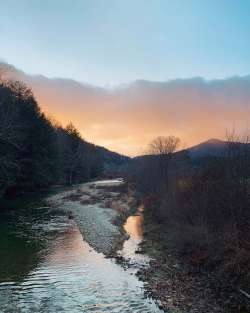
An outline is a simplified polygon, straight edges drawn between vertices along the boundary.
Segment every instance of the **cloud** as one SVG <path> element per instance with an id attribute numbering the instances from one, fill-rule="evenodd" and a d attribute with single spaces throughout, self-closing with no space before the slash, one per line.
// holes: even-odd
<path id="1" fill-rule="evenodd" d="M 187 147 L 212 137 L 223 138 L 227 129 L 234 128 L 239 129 L 246 129 L 250 120 L 250 76 L 236 77 L 220 80 L 206 80 L 202 78 L 180 79 L 164 82 L 155 82 L 140 80 L 111 89 L 106 89 L 80 83 L 73 80 L 57 78 L 51 79 L 41 76 L 32 76 L 11 67 L 11 75 L 23 81 L 31 87 L 40 105 L 45 112 L 51 114 L 64 125 L 71 120 L 81 132 L 84 138 L 97 144 L 103 145 L 110 149 L 126 154 L 133 155 L 142 153 L 148 142 L 156 136 L 172 134 L 180 137 Z"/>

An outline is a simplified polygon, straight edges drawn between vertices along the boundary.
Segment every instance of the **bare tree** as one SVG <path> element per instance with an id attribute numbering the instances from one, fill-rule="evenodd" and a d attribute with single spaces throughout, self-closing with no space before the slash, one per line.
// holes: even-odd
<path id="1" fill-rule="evenodd" d="M 173 136 L 169 136 L 163 137 L 165 136 L 160 136 L 156 138 L 149 144 L 149 148 L 148 150 L 149 154 L 165 156 L 171 156 L 178 148 L 180 144 L 180 139 L 177 137 Z"/>
<path id="2" fill-rule="evenodd" d="M 180 145 L 180 139 L 177 137 L 173 136 L 169 136 L 163 137 L 164 136 L 160 136 L 156 138 L 149 144 L 148 153 L 149 154 L 155 156 L 155 171 L 156 171 L 158 175 L 159 185 L 163 190 L 167 191 L 169 186 L 169 182 L 170 164 L 172 157 L 173 153 L 177 150 Z"/>

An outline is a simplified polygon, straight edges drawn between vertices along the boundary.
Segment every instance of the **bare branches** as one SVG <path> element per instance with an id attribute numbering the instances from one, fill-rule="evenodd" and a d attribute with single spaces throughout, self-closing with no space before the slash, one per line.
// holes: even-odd
<path id="1" fill-rule="evenodd" d="M 169 155 L 175 152 L 178 148 L 180 144 L 180 140 L 178 137 L 172 136 L 162 137 L 164 136 L 160 136 L 156 138 L 149 144 L 149 148 L 148 150 L 149 154 L 156 155 Z"/>

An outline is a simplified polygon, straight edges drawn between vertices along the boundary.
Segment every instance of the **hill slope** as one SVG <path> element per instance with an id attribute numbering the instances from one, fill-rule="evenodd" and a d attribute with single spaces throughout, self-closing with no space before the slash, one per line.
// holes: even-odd
<path id="1" fill-rule="evenodd" d="M 187 149 L 187 150 L 192 158 L 195 158 L 207 156 L 222 156 L 225 150 L 226 146 L 226 142 L 218 139 L 210 139 L 197 145 Z"/>

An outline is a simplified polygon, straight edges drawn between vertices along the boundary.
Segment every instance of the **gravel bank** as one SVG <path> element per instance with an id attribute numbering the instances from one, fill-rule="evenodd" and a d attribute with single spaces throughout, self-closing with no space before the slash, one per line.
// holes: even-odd
<path id="1" fill-rule="evenodd" d="M 114 224 L 114 221 L 119 219 L 123 215 L 129 212 L 129 199 L 127 195 L 119 191 L 125 184 L 120 180 L 109 180 L 107 181 L 101 181 L 79 185 L 68 191 L 64 191 L 49 197 L 47 200 L 50 206 L 55 209 L 65 212 L 70 218 L 74 218 L 85 240 L 98 251 L 108 256 L 112 255 L 122 244 L 127 238 L 122 229 L 122 228 Z"/>

